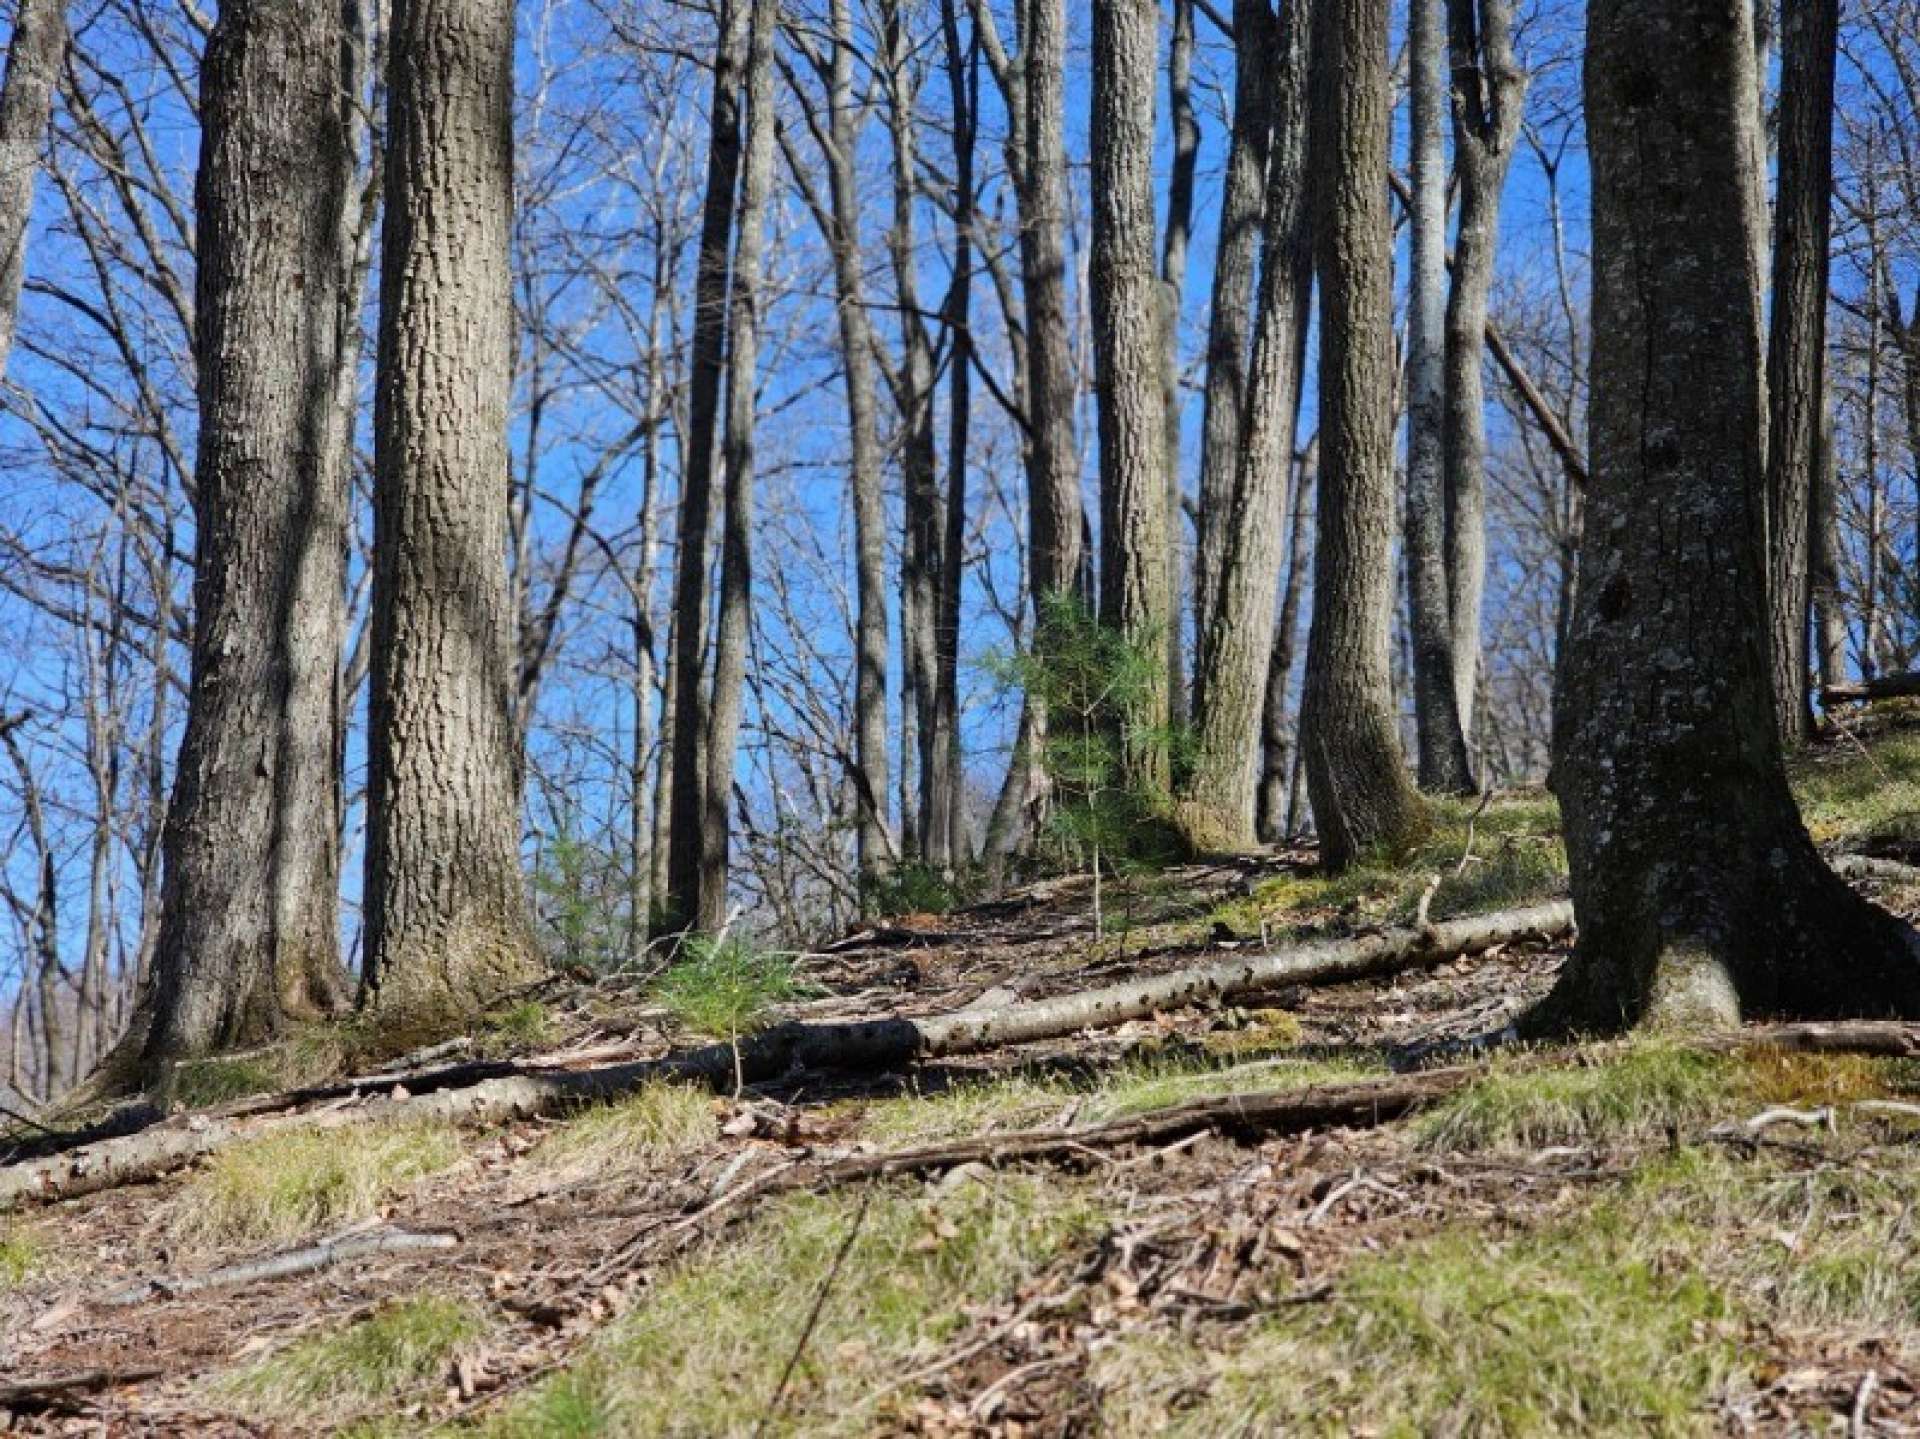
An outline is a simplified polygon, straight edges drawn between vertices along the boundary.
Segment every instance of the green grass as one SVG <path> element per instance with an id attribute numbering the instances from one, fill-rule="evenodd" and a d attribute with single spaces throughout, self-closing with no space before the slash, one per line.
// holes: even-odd
<path id="1" fill-rule="evenodd" d="M 468 1303 L 444 1297 L 423 1296 L 390 1305 L 358 1323 L 313 1334 L 228 1376 L 220 1387 L 251 1413 L 285 1421 L 338 1424 L 356 1408 L 428 1396 L 436 1380 L 444 1376 L 456 1354 L 486 1332 L 485 1318 Z"/>
<path id="2" fill-rule="evenodd" d="M 1726 1295 L 1703 1276 L 1672 1265 L 1638 1238 L 1630 1217 L 1593 1214 L 1514 1238 L 1458 1229 L 1359 1260 L 1340 1277 L 1336 1303 L 1280 1309 L 1231 1337 L 1157 1337 L 1123 1342 L 1095 1366 L 1107 1429 L 1114 1434 L 1344 1433 L 1504 1435 L 1691 1433 L 1706 1427 L 1702 1407 L 1738 1371 L 1737 1316 Z"/>
<path id="3" fill-rule="evenodd" d="M 185 1188 L 175 1203 L 172 1229 L 177 1238 L 190 1243 L 217 1244 L 293 1239 L 374 1215 L 384 1201 L 421 1178 L 450 1168 L 462 1155 L 457 1132 L 446 1124 L 375 1124 L 335 1129 L 298 1129 L 257 1139 L 220 1153 Z"/>
<path id="4" fill-rule="evenodd" d="M 585 1109 L 543 1140 L 531 1155 L 531 1163 L 538 1168 L 577 1174 L 594 1174 L 676 1161 L 702 1148 L 718 1135 L 711 1093 L 683 1085 L 651 1083 L 625 1099 Z"/>
<path id="5" fill-rule="evenodd" d="M 553 1020 L 545 1005 L 529 999 L 486 1019 L 476 1040 L 475 1051 L 483 1057 L 496 1057 L 533 1050 L 551 1042 L 555 1027 Z"/>
<path id="6" fill-rule="evenodd" d="M 1908 730 L 1877 736 L 1860 745 L 1843 738 L 1793 757 L 1790 773 L 1803 818 L 1817 843 L 1846 847 L 1871 840 L 1920 839 L 1920 732 Z"/>
<path id="7" fill-rule="evenodd" d="M 894 1384 L 968 1323 L 967 1306 L 1003 1298 L 1070 1245 L 1091 1238 L 1098 1216 L 1076 1192 L 1053 1177 L 996 1176 L 942 1193 L 889 1184 L 872 1191 L 790 1196 L 768 1207 L 734 1241 L 689 1261 L 667 1276 L 639 1307 L 610 1327 L 570 1369 L 509 1404 L 484 1430 L 497 1439 L 744 1434 L 763 1417 L 821 1284 L 845 1244 L 845 1258 L 769 1434 L 849 1434 L 897 1432 L 898 1408 L 912 1397 Z"/>
<path id="8" fill-rule="evenodd" d="M 790 958 L 761 951 L 741 939 L 690 939 L 683 955 L 659 980 L 655 997 L 680 1026 L 723 1041 L 754 1032 L 770 1021 L 773 1007 L 796 994 Z"/>
<path id="9" fill-rule="evenodd" d="M 1138 1057 L 1091 1079 L 1026 1075 L 962 1086 L 934 1095 L 910 1095 L 873 1104 L 865 1111 L 862 1134 L 885 1147 L 903 1147 L 987 1132 L 1045 1125 L 1071 1115 L 1075 1123 L 1091 1123 L 1208 1097 L 1302 1089 L 1319 1084 L 1348 1082 L 1380 1071 L 1356 1062 L 1289 1056 L 1243 1062 L 1191 1056 Z"/>
<path id="10" fill-rule="evenodd" d="M 36 1272 L 44 1263 L 45 1251 L 42 1242 L 29 1230 L 11 1225 L 0 1225 L 0 1294 L 17 1287 Z"/>

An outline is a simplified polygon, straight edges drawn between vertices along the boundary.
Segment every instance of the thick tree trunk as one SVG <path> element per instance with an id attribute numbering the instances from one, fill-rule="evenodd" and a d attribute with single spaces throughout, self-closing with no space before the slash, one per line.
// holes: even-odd
<path id="1" fill-rule="evenodd" d="M 1487 344 L 1488 312 L 1497 249 L 1501 200 L 1523 114 L 1526 79 L 1515 58 L 1512 41 L 1513 0 L 1448 0 L 1455 156 L 1460 183 L 1460 208 L 1452 284 L 1446 316 L 1447 381 L 1445 426 L 1447 578 L 1454 655 L 1453 676 L 1460 727 L 1471 749 L 1480 662 L 1482 606 L 1486 565 L 1485 475 L 1486 453 L 1482 354 Z"/>
<path id="2" fill-rule="evenodd" d="M 1846 677 L 1846 608 L 1839 577 L 1840 546 L 1833 437 L 1833 416 L 1830 402 L 1820 416 L 1820 436 L 1811 477 L 1809 578 L 1816 650 L 1817 682 L 1822 689 L 1842 683 Z"/>
<path id="3" fill-rule="evenodd" d="M 1262 717 L 1262 767 L 1258 800 L 1257 833 L 1264 843 L 1279 843 L 1288 837 L 1290 820 L 1287 811 L 1289 781 L 1297 751 L 1297 722 L 1289 727 L 1287 711 L 1288 691 L 1296 652 L 1299 606 L 1311 553 L 1311 522 L 1308 504 L 1317 481 L 1317 446 L 1310 446 L 1300 466 L 1293 497 L 1287 569 L 1269 663 Z"/>
<path id="4" fill-rule="evenodd" d="M 1318 379 L 1320 474 L 1313 600 L 1301 721 L 1307 782 L 1326 864 L 1343 868 L 1376 846 L 1400 846 L 1424 829 L 1426 812 L 1406 773 L 1394 710 L 1390 666 L 1394 484 L 1391 240 L 1385 190 L 1390 103 L 1387 0 L 1341 0 L 1316 17 L 1311 142 L 1316 168 L 1316 258 L 1322 306 Z"/>
<path id="5" fill-rule="evenodd" d="M 262 1040 L 292 1020 L 333 1014 L 350 999 L 339 952 L 338 669 L 343 642 L 350 438 L 334 393 L 341 352 L 358 350 L 352 230 L 342 224 L 356 193 L 351 113 L 357 99 L 341 83 L 348 38 L 339 6 L 311 7 L 288 0 L 227 0 L 202 65 L 202 150 L 197 188 L 198 274 L 195 345 L 201 413 L 196 471 L 195 631 L 186 729 L 164 838 L 162 908 L 142 1068 L 148 1081 L 164 1078 L 178 1058 Z"/>
<path id="6" fill-rule="evenodd" d="M 1266 223 L 1252 368 L 1244 408 L 1246 423 L 1210 607 L 1196 658 L 1193 704 L 1194 756 L 1180 799 L 1178 818 L 1189 843 L 1202 850 L 1242 850 L 1255 846 L 1261 711 L 1272 660 L 1274 621 L 1313 275 L 1311 183 L 1307 135 L 1311 30 L 1309 5 L 1293 2 L 1282 17 L 1275 47 L 1273 121 L 1265 201 Z"/>
<path id="7" fill-rule="evenodd" d="M 1223 568 L 1245 424 L 1257 261 L 1261 249 L 1267 173 L 1273 131 L 1278 38 L 1270 0 L 1234 0 L 1235 87 L 1227 164 L 1216 243 L 1205 372 L 1198 510 L 1198 537 L 1194 568 L 1194 624 L 1196 635 L 1206 632 L 1215 583 Z M 1289 11 L 1314 0 L 1286 0 Z"/>
<path id="8" fill-rule="evenodd" d="M 1853 894 L 1822 862 L 1800 821 L 1786 778 L 1771 696 L 1763 580 L 1761 322 L 1753 273 L 1754 171 L 1763 162 L 1754 126 L 1752 13 L 1745 0 L 1592 0 L 1585 79 L 1593 171 L 1594 339 L 1591 412 L 1593 466 L 1574 620 L 1555 704 L 1553 786 L 1563 806 L 1580 947 L 1534 1024 L 1606 1028 L 1634 1022 L 1729 1023 L 1749 1014 L 1858 1015 L 1920 1010 L 1920 970 L 1905 926 Z"/>
<path id="9" fill-rule="evenodd" d="M 1155 0 L 1111 0 L 1095 7 L 1093 16 L 1092 219 L 1089 296 L 1094 344 L 1101 475 L 1100 622 L 1146 653 L 1159 657 L 1155 680 L 1122 736 L 1122 765 L 1129 784 L 1144 791 L 1164 791 L 1169 777 L 1165 744 L 1154 733 L 1169 719 L 1165 656 L 1170 642 L 1171 614 L 1166 558 L 1169 535 L 1162 397 L 1158 381 L 1161 325 L 1160 284 L 1155 267 L 1154 138 L 1154 89 L 1158 12 Z"/>
<path id="10" fill-rule="evenodd" d="M 1408 280 L 1406 493 L 1404 519 L 1409 625 L 1419 784 L 1425 790 L 1460 793 L 1474 788 L 1453 670 L 1455 657 L 1449 592 L 1445 452 L 1448 179 L 1442 130 L 1447 90 L 1442 0 L 1409 0 L 1409 32 L 1411 273 Z"/>
<path id="11" fill-rule="evenodd" d="M 512 123 L 514 16 L 511 0 L 478 0 L 459 6 L 395 0 L 389 37 L 389 112 L 376 416 L 376 475 L 364 1003 L 384 1018 L 428 1022 L 473 1010 L 540 973 L 528 930 L 521 866 L 508 582 L 504 564 L 513 329 L 509 252 L 513 207 Z"/>
<path id="12" fill-rule="evenodd" d="M 51 116 L 53 96 L 67 43 L 66 0 L 19 0 L 8 48 L 4 81 L 0 81 L 0 375 L 4 375 L 16 328 L 35 182 Z"/>
<path id="13" fill-rule="evenodd" d="M 746 73 L 748 134 L 729 301 L 728 374 L 724 480 L 724 522 L 714 664 L 705 747 L 705 789 L 701 829 L 701 867 L 695 922 L 702 932 L 717 933 L 726 922 L 731 804 L 751 621 L 757 359 L 763 280 L 764 218 L 771 178 L 775 123 L 772 80 L 774 36 L 780 0 L 753 0 Z"/>
<path id="14" fill-rule="evenodd" d="M 687 928 L 699 912 L 702 845 L 700 830 L 705 801 L 702 755 L 707 733 L 705 692 L 709 574 L 708 540 L 713 508 L 713 476 L 726 350 L 728 277 L 742 137 L 740 77 L 751 0 L 721 0 L 708 135 L 707 173 L 696 267 L 686 438 L 682 451 L 671 649 L 668 667 L 670 717 L 663 725 L 663 739 L 669 742 L 666 889 L 656 891 L 667 930 Z"/>
<path id="15" fill-rule="evenodd" d="M 1815 518 L 1811 505 L 1815 466 L 1819 463 L 1825 407 L 1825 322 L 1828 294 L 1833 102 L 1837 53 L 1838 0 L 1784 0 L 1778 182 L 1772 246 L 1772 299 L 1766 380 L 1769 412 L 1766 473 L 1768 594 L 1775 710 L 1783 742 L 1794 747 L 1812 737 L 1813 718 L 1809 695 L 1807 644 Z"/>
<path id="16" fill-rule="evenodd" d="M 1168 682 L 1170 713 L 1180 714 L 1188 692 L 1186 635 L 1182 612 L 1188 566 L 1181 457 L 1180 339 L 1200 140 L 1200 131 L 1192 94 L 1192 62 L 1195 43 L 1195 18 L 1192 0 L 1174 0 L 1166 74 L 1173 152 L 1169 174 L 1166 224 L 1162 242 L 1162 371 L 1164 470 L 1168 494 L 1169 538 L 1166 555 L 1170 615 Z"/>

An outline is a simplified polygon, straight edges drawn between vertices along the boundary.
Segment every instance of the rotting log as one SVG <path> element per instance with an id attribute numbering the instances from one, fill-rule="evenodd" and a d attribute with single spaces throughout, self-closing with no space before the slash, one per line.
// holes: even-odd
<path id="1" fill-rule="evenodd" d="M 1427 925 L 1311 942 L 1263 954 L 1239 954 L 1148 978 L 1051 998 L 922 1018 L 891 1017 L 831 1024 L 786 1023 L 741 1042 L 737 1070 L 750 1083 L 777 1079 L 791 1071 L 872 1071 L 1107 1027 L 1182 1006 L 1230 1002 L 1282 987 L 1350 981 L 1430 965 L 1525 938 L 1566 936 L 1572 929 L 1572 907 L 1563 901 Z M 53 1201 L 152 1179 L 236 1142 L 291 1127 L 345 1127 L 392 1118 L 478 1126 L 527 1118 L 622 1096 L 652 1080 L 683 1080 L 729 1089 L 735 1083 L 736 1057 L 732 1046 L 714 1045 L 680 1055 L 574 1071 L 514 1072 L 424 1094 L 400 1093 L 323 1111 L 228 1117 L 184 1116 L 155 1128 L 0 1169 L 0 1212 L 25 1203 Z"/>

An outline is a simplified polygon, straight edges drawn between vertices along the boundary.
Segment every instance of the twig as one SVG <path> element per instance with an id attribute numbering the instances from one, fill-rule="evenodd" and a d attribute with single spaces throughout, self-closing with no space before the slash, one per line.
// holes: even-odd
<path id="1" fill-rule="evenodd" d="M 864 1224 L 875 1188 L 870 1185 L 864 1191 L 860 1206 L 816 1295 L 793 1351 L 789 1357 L 767 1407 L 753 1430 L 754 1439 L 758 1438 L 778 1414 L 792 1377 L 810 1340 L 846 1259 Z"/>
<path id="2" fill-rule="evenodd" d="M 461 1241 L 454 1234 L 385 1231 L 304 1247 L 254 1261 L 222 1267 L 194 1277 L 146 1279 L 102 1297 L 98 1302 L 107 1307 L 131 1306 L 153 1298 L 174 1298 L 222 1287 L 297 1276 L 355 1259 L 396 1252 L 452 1249 Z"/>
<path id="3" fill-rule="evenodd" d="M 1873 1399 L 1878 1386 L 1877 1370 L 1869 1368 L 1862 1377 L 1855 1394 L 1850 1415 L 1848 1432 L 1851 1439 L 1860 1439 L 1868 1433 L 1868 1418 Z"/>
<path id="4" fill-rule="evenodd" d="M 1478 820 L 1488 807 L 1494 795 L 1492 787 L 1482 791 L 1478 804 L 1469 817 L 1466 837 L 1461 858 L 1455 870 L 1455 879 L 1462 876 L 1473 857 L 1473 848 Z"/>

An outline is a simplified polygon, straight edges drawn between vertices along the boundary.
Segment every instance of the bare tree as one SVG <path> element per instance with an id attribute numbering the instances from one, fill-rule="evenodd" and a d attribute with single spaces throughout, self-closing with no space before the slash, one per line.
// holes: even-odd
<path id="1" fill-rule="evenodd" d="M 8 48 L 4 79 L 0 81 L 0 374 L 4 373 L 13 342 L 20 295 L 25 274 L 26 244 L 36 177 L 52 111 L 54 91 L 67 39 L 66 0 L 20 0 Z"/>
<path id="2" fill-rule="evenodd" d="M 1537 1021 L 1605 1028 L 1636 1022 L 1728 1024 L 1751 1012 L 1878 1013 L 1920 1007 L 1920 967 L 1907 927 L 1856 895 L 1826 868 L 1800 821 L 1786 778 L 1769 677 L 1762 512 L 1762 328 L 1752 238 L 1763 154 L 1754 118 L 1755 59 L 1751 8 L 1742 0 L 1681 0 L 1657 8 L 1626 0 L 1597 0 L 1589 8 L 1585 88 L 1593 170 L 1594 270 L 1592 474 L 1580 589 L 1556 702 L 1554 786 L 1564 811 L 1580 947 Z"/>
<path id="3" fill-rule="evenodd" d="M 458 7 L 396 0 L 391 21 L 379 357 L 375 420 L 376 478 L 367 840 L 365 1004 L 385 1017 L 428 1022 L 472 1011 L 540 973 L 529 934 L 519 855 L 518 759 L 512 712 L 514 673 L 505 564 L 507 429 L 513 334 L 509 259 L 513 205 L 512 92 L 515 20 L 511 0 L 480 0 Z"/>
<path id="4" fill-rule="evenodd" d="M 1417 834 L 1426 822 L 1425 810 L 1406 774 L 1393 707 L 1389 659 L 1393 583 L 1390 562 L 1393 522 L 1393 377 L 1389 224 L 1385 189 L 1390 111 L 1386 0 L 1339 0 L 1316 16 L 1311 142 L 1319 181 L 1315 214 L 1316 266 L 1322 303 L 1318 378 L 1320 469 L 1313 598 L 1301 715 L 1301 744 L 1308 787 L 1326 864 L 1345 868 L 1375 845 L 1398 846 Z"/>

